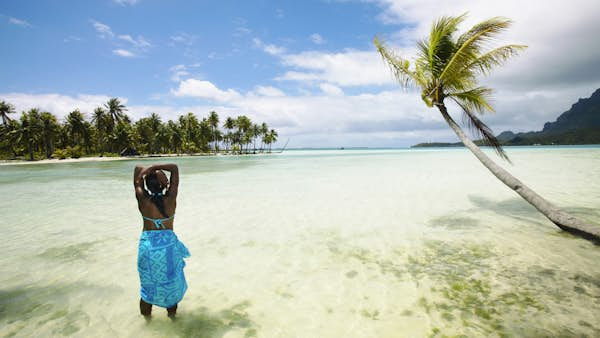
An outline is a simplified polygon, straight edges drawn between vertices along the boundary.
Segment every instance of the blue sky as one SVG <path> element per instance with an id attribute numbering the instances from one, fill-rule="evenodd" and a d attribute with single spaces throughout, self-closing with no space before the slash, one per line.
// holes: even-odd
<path id="1" fill-rule="evenodd" d="M 76 108 L 89 112 L 110 97 L 117 96 L 127 103 L 130 116 L 136 119 L 156 111 L 165 121 L 192 110 L 201 117 L 214 109 L 223 116 L 246 114 L 259 123 L 263 121 L 278 129 L 284 140 L 290 137 L 292 146 L 407 146 L 417 142 L 455 139 L 436 112 L 425 108 L 414 91 L 403 91 L 398 88 L 372 46 L 373 36 L 379 35 L 400 52 L 410 57 L 415 40 L 424 36 L 432 20 L 440 14 L 454 15 L 470 11 L 468 25 L 495 15 L 503 15 L 515 20 L 515 25 L 506 35 L 508 42 L 529 44 L 528 51 L 484 82 L 497 89 L 495 103 L 498 113 L 486 119 L 495 131 L 541 129 L 543 122 L 554 119 L 579 97 L 589 96 L 600 84 L 600 43 L 592 33 L 600 26 L 592 13 L 600 12 L 597 1 L 574 1 L 566 5 L 559 1 L 506 1 L 500 4 L 472 1 L 447 2 L 378 0 L 360 1 L 167 1 L 150 0 L 52 1 L 22 1 L 7 0 L 0 2 L 0 38 L 6 48 L 0 55 L 0 99 L 10 102 L 20 111 L 38 106 L 61 117 Z"/>

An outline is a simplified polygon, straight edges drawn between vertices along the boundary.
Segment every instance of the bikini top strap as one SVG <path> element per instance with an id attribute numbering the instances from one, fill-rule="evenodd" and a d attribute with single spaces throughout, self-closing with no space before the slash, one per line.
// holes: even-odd
<path id="1" fill-rule="evenodd" d="M 164 221 L 170 220 L 174 218 L 174 215 L 171 216 L 171 217 L 159 219 L 153 219 L 142 215 L 143 219 L 148 220 L 153 222 L 156 228 L 157 229 L 161 228 L 165 229 L 163 222 Z"/>

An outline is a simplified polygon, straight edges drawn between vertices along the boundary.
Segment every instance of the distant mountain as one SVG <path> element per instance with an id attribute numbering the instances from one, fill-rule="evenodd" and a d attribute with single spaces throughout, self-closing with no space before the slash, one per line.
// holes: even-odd
<path id="1" fill-rule="evenodd" d="M 600 89 L 598 89 L 588 98 L 580 99 L 567 111 L 563 113 L 553 122 L 547 122 L 541 131 L 514 134 L 510 131 L 501 132 L 498 137 L 503 144 L 510 145 L 555 144 L 600 144 Z"/>
<path id="2" fill-rule="evenodd" d="M 547 122 L 541 131 L 534 131 L 522 133 L 515 133 L 511 131 L 505 131 L 497 135 L 498 140 L 504 145 L 557 145 L 580 144 L 600 144 L 600 89 L 598 89 L 588 98 L 579 99 L 568 111 L 563 113 L 553 122 Z M 462 146 L 462 143 L 421 143 L 412 147 L 443 147 Z M 481 144 L 480 140 L 475 143 Z"/>
<path id="3" fill-rule="evenodd" d="M 578 102 L 572 105 L 571 109 L 560 115 L 555 122 L 549 122 L 544 125 L 542 133 L 559 133 L 581 129 L 600 128 L 600 89 L 597 89 L 591 96 L 590 98 L 584 99 L 579 99 Z"/>

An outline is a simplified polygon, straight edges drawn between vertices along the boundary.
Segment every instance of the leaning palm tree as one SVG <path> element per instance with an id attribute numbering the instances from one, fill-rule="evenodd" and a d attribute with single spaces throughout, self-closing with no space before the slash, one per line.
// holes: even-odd
<path id="1" fill-rule="evenodd" d="M 494 136 L 490 128 L 477 117 L 476 113 L 482 114 L 487 111 L 494 111 L 488 101 L 492 89 L 477 85 L 477 75 L 487 75 L 494 67 L 502 65 L 506 60 L 527 47 L 522 45 L 506 45 L 488 50 L 496 35 L 510 26 L 511 21 L 505 18 L 495 17 L 477 24 L 464 33 L 456 37 L 457 26 L 465 20 L 465 14 L 455 17 L 443 17 L 434 22 L 428 39 L 417 42 L 417 56 L 412 68 L 410 62 L 390 50 L 376 37 L 374 43 L 382 57 L 389 66 L 394 76 L 403 87 L 415 86 L 420 88 L 423 101 L 430 107 L 437 107 L 444 119 L 462 142 L 499 180 L 512 189 L 559 227 L 564 230 L 589 239 L 600 241 L 600 227 L 594 227 L 561 210 L 543 198 L 490 159 L 464 132 L 449 114 L 445 103 L 446 99 L 453 101 L 461 108 L 464 119 L 470 128 L 480 136 L 484 143 L 490 146 L 504 159 L 508 161 L 508 157 L 503 150 L 501 144 Z"/>
<path id="2" fill-rule="evenodd" d="M 0 116 L 5 127 L 6 127 L 11 120 L 11 118 L 7 115 L 15 113 L 15 109 L 13 105 L 4 101 L 0 101 Z"/>

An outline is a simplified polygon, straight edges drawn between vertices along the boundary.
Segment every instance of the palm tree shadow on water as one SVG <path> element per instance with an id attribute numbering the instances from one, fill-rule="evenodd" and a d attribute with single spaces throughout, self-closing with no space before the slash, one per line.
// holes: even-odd
<path id="1" fill-rule="evenodd" d="M 522 199 L 516 197 L 500 201 L 496 201 L 479 195 L 469 195 L 469 200 L 479 209 L 483 209 L 491 211 L 499 215 L 515 219 L 521 221 L 532 223 L 536 225 L 545 227 L 550 225 L 534 207 L 527 203 Z M 593 222 L 600 223 L 600 211 L 594 208 L 578 207 L 564 207 L 565 210 L 583 219 Z"/>
<path id="2" fill-rule="evenodd" d="M 246 310 L 250 305 L 250 301 L 244 301 L 217 312 L 211 312 L 207 307 L 201 307 L 190 312 L 180 311 L 173 321 L 148 321 L 148 328 L 169 336 L 207 338 L 219 338 L 224 336 L 231 331 L 238 331 L 243 332 L 244 337 L 257 337 L 257 325 L 250 318 Z M 158 310 L 155 316 L 158 316 Z"/>

